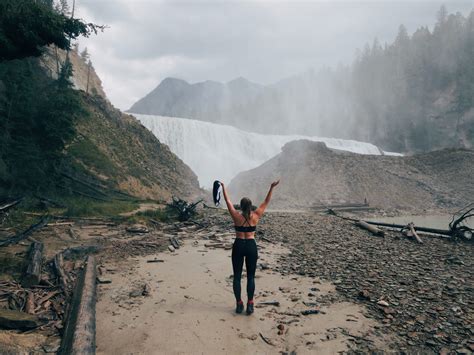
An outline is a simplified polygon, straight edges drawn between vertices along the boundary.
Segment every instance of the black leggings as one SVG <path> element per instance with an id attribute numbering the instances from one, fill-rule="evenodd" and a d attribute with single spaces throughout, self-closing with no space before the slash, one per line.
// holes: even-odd
<path id="1" fill-rule="evenodd" d="M 236 238 L 233 245 L 232 252 L 232 262 L 234 275 L 233 276 L 233 289 L 236 300 L 241 302 L 241 276 L 245 257 L 246 270 L 247 274 L 247 292 L 248 300 L 253 300 L 255 288 L 255 275 L 258 256 L 257 247 L 255 239 L 244 239 Z"/>

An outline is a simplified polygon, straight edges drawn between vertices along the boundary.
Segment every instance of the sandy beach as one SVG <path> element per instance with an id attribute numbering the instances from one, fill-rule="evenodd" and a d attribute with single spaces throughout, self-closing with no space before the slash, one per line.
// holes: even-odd
<path id="1" fill-rule="evenodd" d="M 232 289 L 232 270 L 229 250 L 205 247 L 206 240 L 187 239 L 181 248 L 176 251 L 118 261 L 110 261 L 103 265 L 106 276 L 112 283 L 99 285 L 99 296 L 97 306 L 97 354 L 233 354 L 256 353 L 262 354 L 287 353 L 309 353 L 330 354 L 350 350 L 361 337 L 379 347 L 383 347 L 384 340 L 371 334 L 376 321 L 365 317 L 363 307 L 354 303 L 337 302 L 327 306 L 320 306 L 318 300 L 336 292 L 332 284 L 318 279 L 293 275 L 284 276 L 272 270 L 279 257 L 283 257 L 290 251 L 280 244 L 260 243 L 258 265 L 262 266 L 257 270 L 256 313 L 250 316 L 235 313 Z M 279 306 L 260 306 L 258 302 L 279 301 Z M 301 310 L 316 309 L 321 313 L 303 316 Z M 232 241 L 232 235 L 222 238 L 225 243 Z M 155 258 L 164 262 L 146 262 Z M 243 278 L 243 292 L 245 289 L 245 278 Z"/>

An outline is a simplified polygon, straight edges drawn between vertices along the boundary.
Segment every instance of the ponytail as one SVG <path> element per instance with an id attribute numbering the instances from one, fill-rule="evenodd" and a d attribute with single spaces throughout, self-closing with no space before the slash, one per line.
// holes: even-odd
<path id="1" fill-rule="evenodd" d="M 247 221 L 249 224 L 250 222 L 250 217 L 252 209 L 252 202 L 249 198 L 245 197 L 241 199 L 240 205 L 242 212 L 242 214 Z"/>

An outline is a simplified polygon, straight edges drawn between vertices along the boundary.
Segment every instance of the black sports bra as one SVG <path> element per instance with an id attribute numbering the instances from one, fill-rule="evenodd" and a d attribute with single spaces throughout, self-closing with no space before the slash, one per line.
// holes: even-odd
<path id="1" fill-rule="evenodd" d="M 244 215 L 245 221 L 248 225 L 248 226 L 234 226 L 236 232 L 255 232 L 256 230 L 256 226 L 251 226 L 249 222 L 245 216 Z"/>
<path id="2" fill-rule="evenodd" d="M 236 232 L 255 232 L 256 230 L 256 226 L 234 226 Z"/>

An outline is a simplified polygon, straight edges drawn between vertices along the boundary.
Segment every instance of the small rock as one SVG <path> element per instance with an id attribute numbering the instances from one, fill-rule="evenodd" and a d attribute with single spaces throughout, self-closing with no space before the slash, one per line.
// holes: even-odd
<path id="1" fill-rule="evenodd" d="M 127 232 L 132 233 L 149 233 L 149 232 L 148 228 L 144 225 L 143 225 L 138 224 L 131 226 L 127 228 L 126 229 Z"/>
<path id="2" fill-rule="evenodd" d="M 148 284 L 144 284 L 142 292 L 143 297 L 144 296 L 149 296 L 151 293 L 151 289 L 149 285 Z"/>
<path id="3" fill-rule="evenodd" d="M 112 280 L 108 278 L 105 278 L 100 276 L 98 277 L 97 278 L 97 282 L 100 284 L 108 284 L 112 283 Z"/>
<path id="4" fill-rule="evenodd" d="M 60 341 L 59 339 L 55 339 L 53 340 L 48 340 L 48 342 L 47 343 L 43 345 L 43 350 L 47 353 L 57 353 L 60 347 Z"/>
<path id="5" fill-rule="evenodd" d="M 260 263 L 259 265 L 262 271 L 263 270 L 269 269 L 269 265 L 265 263 Z"/>
<path id="6" fill-rule="evenodd" d="M 169 244 L 168 249 L 170 252 L 174 252 L 175 250 L 175 249 L 171 244 L 170 246 Z"/>
<path id="7" fill-rule="evenodd" d="M 358 297 L 362 299 L 369 300 L 370 300 L 370 295 L 369 291 L 364 289 L 364 290 L 359 291 Z"/>
<path id="8" fill-rule="evenodd" d="M 138 297 L 142 296 L 142 292 L 144 291 L 141 290 L 134 290 L 130 292 L 129 295 L 131 297 Z"/>

